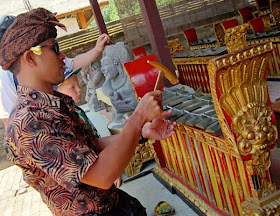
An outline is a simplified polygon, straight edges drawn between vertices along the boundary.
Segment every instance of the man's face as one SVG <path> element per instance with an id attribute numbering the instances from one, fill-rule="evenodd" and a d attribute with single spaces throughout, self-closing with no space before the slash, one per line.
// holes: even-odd
<path id="1" fill-rule="evenodd" d="M 109 58 L 105 56 L 105 57 L 102 58 L 101 63 L 101 70 L 104 75 L 106 80 L 110 80 L 115 79 L 118 75 L 119 74 L 118 69 L 116 64 L 112 58 Z"/>
<path id="2" fill-rule="evenodd" d="M 76 103 L 80 102 L 81 98 L 81 91 L 78 80 L 77 75 L 73 75 L 67 79 L 58 86 L 57 91 L 58 91 L 71 97 L 74 101 Z"/>
<path id="3" fill-rule="evenodd" d="M 65 59 L 65 55 L 63 53 L 57 54 L 55 53 L 54 48 L 53 46 L 44 46 L 52 43 L 55 39 L 51 38 L 39 44 L 42 46 L 41 49 L 42 53 L 36 58 L 38 65 L 38 74 L 39 78 L 44 84 L 44 82 L 49 84 L 56 85 L 60 84 L 64 79 L 64 75 L 65 67 L 64 69 L 65 64 L 63 60 Z"/>

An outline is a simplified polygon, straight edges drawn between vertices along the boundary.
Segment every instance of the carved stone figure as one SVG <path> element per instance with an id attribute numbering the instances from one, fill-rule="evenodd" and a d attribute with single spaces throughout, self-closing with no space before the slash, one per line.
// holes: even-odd
<path id="1" fill-rule="evenodd" d="M 103 52 L 103 56 L 101 60 L 101 69 L 106 79 L 102 87 L 102 90 L 105 95 L 109 97 L 113 106 L 112 120 L 107 126 L 111 134 L 116 134 L 120 133 L 123 128 L 126 119 L 128 119 L 137 106 L 137 102 L 135 94 L 133 88 L 127 75 L 123 67 L 124 63 L 131 61 L 134 59 L 132 52 L 123 42 L 118 42 L 118 43 L 106 46 Z M 150 150 L 148 141 L 145 143 L 139 144 L 135 150 L 135 154 L 128 165 L 125 170 L 125 174 L 129 177 L 139 173 L 144 162 L 148 161 L 153 159 L 153 155 Z"/>
<path id="2" fill-rule="evenodd" d="M 133 55 L 131 50 L 122 42 L 118 42 L 118 43 L 106 46 L 103 52 L 103 55 L 101 61 L 101 69 L 106 79 L 102 87 L 102 90 L 105 95 L 109 97 L 113 106 L 114 110 L 112 116 L 112 120 L 126 113 L 134 111 L 134 110 L 137 105 L 137 101 L 132 87 L 129 79 L 125 71 L 124 72 L 123 64 L 129 61 L 133 61 Z"/>
<path id="3" fill-rule="evenodd" d="M 102 103 L 102 101 L 98 100 L 96 93 L 96 89 L 100 87 L 101 87 L 105 80 L 105 78 L 102 72 L 101 73 L 101 68 L 100 59 L 93 62 L 86 68 L 81 71 L 81 75 L 84 82 L 86 83 L 87 87 L 85 100 L 86 100 L 90 109 L 92 109 L 97 112 L 98 111 L 104 109 L 104 107 Z"/>

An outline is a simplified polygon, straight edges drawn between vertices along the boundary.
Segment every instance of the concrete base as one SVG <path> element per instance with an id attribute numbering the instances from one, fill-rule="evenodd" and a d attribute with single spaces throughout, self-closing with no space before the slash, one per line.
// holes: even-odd
<path id="1" fill-rule="evenodd" d="M 147 215 L 149 216 L 153 215 L 154 209 L 160 201 L 165 201 L 175 208 L 176 216 L 194 216 L 199 215 L 196 213 L 177 196 L 171 193 L 154 177 L 152 173 L 132 181 L 125 183 L 121 186 L 121 189 L 128 193 L 132 196 L 137 198 L 146 209 Z"/>

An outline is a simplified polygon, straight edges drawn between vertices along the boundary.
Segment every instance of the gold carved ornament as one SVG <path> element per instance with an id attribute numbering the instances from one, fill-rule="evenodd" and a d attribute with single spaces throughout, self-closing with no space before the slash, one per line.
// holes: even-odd
<path id="1" fill-rule="evenodd" d="M 225 32 L 225 41 L 227 48 L 228 53 L 229 53 L 243 49 L 247 47 L 248 47 L 247 40 L 246 42 L 246 37 L 247 31 L 249 27 L 249 24 L 242 24 L 244 25 L 235 26 L 237 27 L 227 29 Z"/>
<path id="2" fill-rule="evenodd" d="M 239 64 L 233 65 L 225 70 L 221 70 L 217 76 L 217 84 L 221 93 L 220 104 L 232 120 L 232 131 L 237 134 L 236 136 L 237 146 L 241 155 L 245 155 L 254 154 L 256 151 L 264 149 L 271 146 L 276 141 L 277 133 L 276 126 L 272 122 L 272 110 L 268 105 L 267 84 L 264 78 L 264 73 L 269 60 L 272 54 L 268 53 L 261 57 L 257 56 L 249 60 L 245 60 Z"/>
<path id="3" fill-rule="evenodd" d="M 153 153 L 150 148 L 151 148 L 152 144 L 153 141 L 148 140 L 148 141 L 142 144 L 138 144 L 138 146 L 136 147 L 134 155 L 128 165 L 125 169 L 125 171 L 124 171 L 127 177 L 130 177 L 139 173 L 140 173 L 142 167 L 144 163 L 148 161 L 153 159 L 154 157 Z"/>
<path id="4" fill-rule="evenodd" d="M 275 124 L 272 120 L 273 114 L 271 107 L 268 103 L 267 84 L 265 77 L 268 68 L 268 64 L 272 56 L 272 44 L 260 44 L 253 47 L 247 48 L 246 35 L 248 24 L 244 24 L 227 30 L 225 38 L 228 50 L 230 54 L 224 56 L 210 61 L 209 66 L 210 83 L 213 99 L 216 109 L 219 121 L 224 135 L 229 144 L 229 147 L 238 152 L 241 158 L 246 158 L 245 161 L 247 172 L 251 177 L 250 182 L 253 197 L 259 200 L 276 191 L 275 187 L 272 183 L 269 176 L 268 171 L 271 164 L 270 155 L 270 148 L 276 142 L 277 136 L 277 129 Z"/>
<path id="5" fill-rule="evenodd" d="M 176 39 L 168 41 L 168 45 L 171 56 L 172 55 L 176 52 L 180 52 L 183 51 L 183 46 L 179 38 L 176 38 Z"/>
<path id="6" fill-rule="evenodd" d="M 214 23 L 213 26 L 215 34 L 216 40 L 217 40 L 217 44 L 220 46 L 224 46 L 225 44 L 224 36 L 225 38 L 225 32 L 222 26 L 221 22 L 217 22 L 219 23 Z"/>
<path id="7" fill-rule="evenodd" d="M 249 182 L 252 192 L 252 197 L 247 197 L 245 202 L 241 203 L 244 215 L 278 215 L 280 207 L 280 192 L 276 190 L 275 185 L 271 182 L 269 174 L 269 168 L 271 164 L 270 155 L 270 148 L 276 141 L 278 135 L 276 126 L 273 120 L 273 113 L 268 102 L 267 85 L 265 78 L 267 67 L 271 57 L 272 43 L 267 44 L 262 44 L 212 60 L 208 66 L 210 78 L 210 83 L 213 99 L 220 124 L 226 139 L 232 149 L 237 151 L 242 159 L 244 157 L 244 162 L 249 178 Z M 226 116 L 230 117 L 231 121 L 227 121 Z M 237 43 L 243 40 L 236 39 Z"/>
<path id="8" fill-rule="evenodd" d="M 276 25 L 276 26 L 280 27 L 280 1 L 270 1 L 270 5 L 271 11 L 273 18 L 273 20 Z"/>

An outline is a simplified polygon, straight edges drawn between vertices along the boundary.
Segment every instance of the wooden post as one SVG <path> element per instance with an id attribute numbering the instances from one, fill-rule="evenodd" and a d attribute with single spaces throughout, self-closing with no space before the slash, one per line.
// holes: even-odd
<path id="1" fill-rule="evenodd" d="M 169 50 L 167 41 L 159 13 L 155 0 L 139 0 L 139 1 L 141 8 L 143 18 L 145 21 L 148 33 L 154 54 L 156 55 L 158 61 L 167 67 L 171 71 L 175 74 L 175 69 Z M 166 87 L 171 85 L 166 79 L 164 83 Z"/>
<path id="2" fill-rule="evenodd" d="M 108 34 L 106 26 L 102 15 L 101 12 L 98 1 L 96 0 L 89 0 L 93 13 L 95 17 L 96 22 L 99 30 L 100 35 L 104 33 Z"/>
<path id="3" fill-rule="evenodd" d="M 87 23 L 84 16 L 83 11 L 79 11 L 77 14 L 81 24 L 82 29 L 86 29 L 88 27 L 87 24 Z"/>

